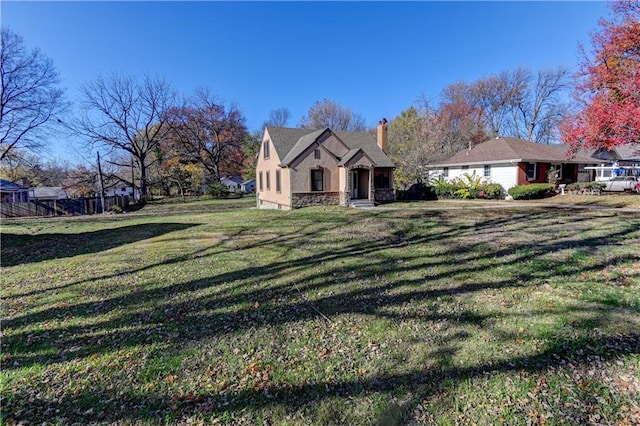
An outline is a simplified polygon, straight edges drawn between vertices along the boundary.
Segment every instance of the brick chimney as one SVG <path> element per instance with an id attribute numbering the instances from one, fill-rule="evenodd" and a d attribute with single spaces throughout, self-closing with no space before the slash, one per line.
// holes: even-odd
<path id="1" fill-rule="evenodd" d="M 383 118 L 379 123 L 377 127 L 377 144 L 383 151 L 386 155 L 388 152 L 388 127 L 386 118 Z"/>

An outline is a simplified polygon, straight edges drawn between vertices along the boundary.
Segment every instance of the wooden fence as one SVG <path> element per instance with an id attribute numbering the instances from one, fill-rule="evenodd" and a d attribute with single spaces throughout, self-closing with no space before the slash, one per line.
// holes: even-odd
<path id="1" fill-rule="evenodd" d="M 84 215 L 102 213 L 101 202 L 99 198 L 80 198 L 76 199 L 46 200 L 35 200 L 25 203 L 0 203 L 0 217 L 4 218 L 15 217 L 44 216 L 73 215 Z M 111 197 L 105 197 L 105 211 L 110 211 L 116 206 L 124 210 L 129 207 L 129 196 L 115 196 Z"/>

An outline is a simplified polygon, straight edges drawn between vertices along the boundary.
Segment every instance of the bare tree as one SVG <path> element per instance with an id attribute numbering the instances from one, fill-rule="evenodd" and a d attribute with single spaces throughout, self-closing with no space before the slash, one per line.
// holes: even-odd
<path id="1" fill-rule="evenodd" d="M 337 103 L 324 98 L 322 101 L 318 101 L 309 109 L 308 114 L 301 119 L 299 125 L 304 128 L 317 129 L 321 129 L 329 127 L 333 130 L 343 131 L 362 132 L 366 131 L 367 129 L 364 117 L 359 114 L 355 113 L 349 108 L 343 107 Z"/>
<path id="2" fill-rule="evenodd" d="M 51 60 L 43 55 L 38 49 L 26 50 L 22 37 L 3 27 L 0 34 L 0 83 L 1 87 L 0 116 L 0 160 L 4 160 L 14 150 L 27 151 L 36 151 L 43 148 L 43 136 L 50 127 L 57 125 L 56 116 L 64 112 L 68 106 L 63 97 L 63 90 L 58 87 L 59 78 Z"/>
<path id="3" fill-rule="evenodd" d="M 559 125 L 570 112 L 569 104 L 563 100 L 564 94 L 569 88 L 569 73 L 567 69 L 560 67 L 556 69 L 541 70 L 536 75 L 532 89 L 522 103 L 516 106 L 519 114 L 519 121 L 521 128 L 526 128 L 526 139 L 547 144 L 554 142 L 559 134 Z"/>
<path id="4" fill-rule="evenodd" d="M 220 100 L 211 94 L 205 89 L 199 89 L 193 98 L 186 101 L 182 107 L 175 108 L 168 112 L 166 119 L 171 131 L 170 137 L 173 148 L 186 162 L 194 162 L 202 164 L 215 182 L 225 175 L 239 175 L 244 167 L 244 156 L 245 140 L 248 133 L 245 123 L 246 119 L 237 107 L 233 106 L 226 107 Z"/>
<path id="5" fill-rule="evenodd" d="M 165 113 L 172 103 L 174 96 L 170 86 L 162 79 L 145 76 L 141 83 L 133 77 L 112 73 L 108 78 L 101 77 L 81 88 L 83 113 L 75 126 L 79 133 L 94 143 L 111 150 L 124 151 L 130 154 L 139 173 L 141 197 L 146 198 L 148 194 L 147 170 L 151 162 L 158 159 L 151 154 L 157 151 L 160 143 L 169 130 Z"/>
<path id="6" fill-rule="evenodd" d="M 280 127 L 286 127 L 291 117 L 290 111 L 287 108 L 281 107 L 270 111 L 269 116 L 263 127 L 265 126 Z"/>
<path id="7" fill-rule="evenodd" d="M 497 75 L 484 78 L 471 84 L 470 89 L 473 104 L 482 110 L 487 128 L 496 134 L 508 135 L 541 143 L 551 143 L 557 139 L 558 131 L 558 125 L 569 112 L 568 104 L 563 101 L 563 95 L 569 88 L 569 74 L 567 68 L 560 67 L 538 71 L 535 75 L 525 68 L 520 68 L 510 71 L 504 71 Z"/>

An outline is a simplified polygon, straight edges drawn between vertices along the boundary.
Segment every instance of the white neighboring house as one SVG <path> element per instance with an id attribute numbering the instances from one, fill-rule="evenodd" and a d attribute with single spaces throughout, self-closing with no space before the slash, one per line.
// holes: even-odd
<path id="1" fill-rule="evenodd" d="M 487 182 L 500 184 L 505 191 L 517 185 L 548 182 L 549 173 L 553 173 L 557 179 L 558 183 L 567 183 L 593 180 L 593 172 L 584 168 L 603 163 L 603 161 L 580 153 L 571 159 L 566 156 L 567 149 L 564 145 L 545 145 L 510 137 L 498 137 L 476 145 L 470 149 L 466 149 L 457 153 L 445 160 L 428 166 L 431 174 L 438 174 L 448 180 L 462 177 L 466 173 L 479 175 Z"/>
<path id="2" fill-rule="evenodd" d="M 131 186 L 125 186 L 121 185 L 105 189 L 105 196 L 109 197 L 112 196 L 128 196 L 133 198 L 135 194 L 138 200 L 138 190 L 134 190 Z"/>

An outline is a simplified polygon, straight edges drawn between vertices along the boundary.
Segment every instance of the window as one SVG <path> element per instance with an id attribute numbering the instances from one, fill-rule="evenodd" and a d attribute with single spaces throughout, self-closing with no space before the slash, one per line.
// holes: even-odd
<path id="1" fill-rule="evenodd" d="M 311 191 L 323 191 L 323 169 L 312 169 L 311 172 Z"/>
<path id="2" fill-rule="evenodd" d="M 263 189 L 263 173 L 261 172 L 259 172 L 259 190 L 262 191 Z"/>
<path id="3" fill-rule="evenodd" d="M 268 170 L 266 173 L 266 189 L 269 190 L 270 190 L 270 173 Z"/>
<path id="4" fill-rule="evenodd" d="M 537 176 L 537 163 L 527 163 L 526 165 L 526 169 L 525 174 L 526 172 L 526 178 L 528 181 L 532 181 L 536 180 Z"/>
<path id="5" fill-rule="evenodd" d="M 281 175 L 280 170 L 276 170 L 275 174 L 276 184 L 276 192 L 280 193 L 281 191 Z"/>
<path id="6" fill-rule="evenodd" d="M 463 166 L 462 165 L 461 170 L 468 170 L 469 168 L 469 166 L 467 165 Z"/>
<path id="7" fill-rule="evenodd" d="M 266 158 L 264 159 L 269 158 L 269 149 L 270 149 L 269 145 L 269 141 L 268 140 L 264 142 L 263 147 L 263 157 Z"/>
<path id="8" fill-rule="evenodd" d="M 376 171 L 374 175 L 374 187 L 377 188 L 389 188 L 390 184 L 389 171 Z"/>
<path id="9" fill-rule="evenodd" d="M 491 166 L 489 165 L 484 165 L 484 177 L 491 177 Z"/>
<path id="10" fill-rule="evenodd" d="M 442 176 L 445 177 L 449 177 L 449 167 L 443 167 Z"/>
<path id="11" fill-rule="evenodd" d="M 321 159 L 321 154 L 320 149 L 315 149 L 314 152 L 314 159 Z"/>

